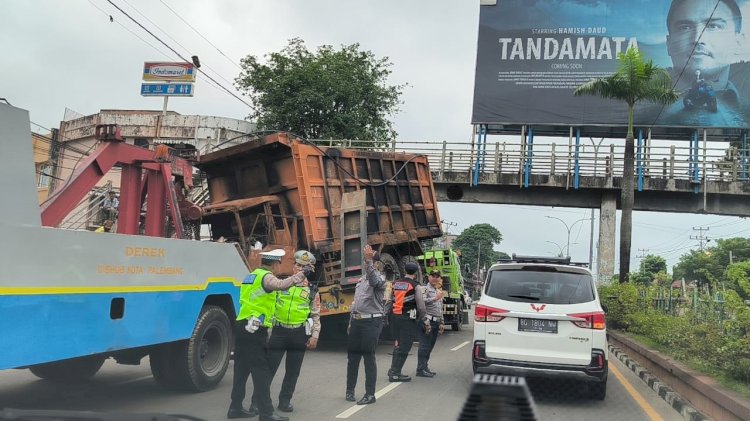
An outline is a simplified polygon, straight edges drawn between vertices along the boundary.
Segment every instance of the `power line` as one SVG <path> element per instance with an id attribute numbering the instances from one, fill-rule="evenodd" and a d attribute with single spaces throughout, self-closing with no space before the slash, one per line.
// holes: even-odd
<path id="1" fill-rule="evenodd" d="M 182 44 L 177 40 L 177 39 L 173 37 L 165 30 L 134 6 L 127 0 L 123 0 L 128 6 L 154 26 L 162 33 L 171 40 L 184 50 L 188 52 L 191 50 Z M 220 78 L 229 84 L 233 83 L 225 78 L 217 71 L 207 64 L 204 63 L 203 66 L 209 69 L 215 73 Z"/>
<path id="2" fill-rule="evenodd" d="M 162 0 L 159 1 L 176 16 L 181 20 L 197 34 L 202 38 L 210 45 L 214 48 L 224 57 L 235 66 L 242 71 L 242 67 L 229 57 L 210 41 L 194 27 L 185 19 L 174 10 L 167 4 Z"/>
<path id="3" fill-rule="evenodd" d="M 87 0 L 90 4 L 102 12 L 104 15 L 109 17 L 110 21 L 116 23 L 146 44 L 167 58 L 171 59 L 171 57 L 146 40 L 142 38 L 137 34 L 118 21 L 113 18 L 111 14 L 108 13 L 95 4 L 92 0 Z"/>
<path id="4" fill-rule="evenodd" d="M 107 0 L 110 4 L 154 38 L 184 61 L 188 63 L 192 63 L 192 61 L 188 60 L 182 55 L 156 35 L 121 8 L 111 0 Z M 254 107 L 215 80 L 214 78 L 198 68 L 195 69 L 201 73 L 207 78 L 212 81 L 226 92 L 247 106 L 252 110 L 255 111 Z"/>

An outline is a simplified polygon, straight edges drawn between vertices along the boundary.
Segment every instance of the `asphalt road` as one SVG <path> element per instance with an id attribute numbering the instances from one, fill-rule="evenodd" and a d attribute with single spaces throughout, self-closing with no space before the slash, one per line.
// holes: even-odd
<path id="1" fill-rule="evenodd" d="M 456 420 L 470 389 L 472 380 L 470 357 L 471 327 L 466 327 L 462 332 L 447 331 L 439 340 L 429 366 L 439 374 L 433 379 L 416 378 L 410 383 L 387 383 L 386 371 L 390 363 L 390 345 L 382 344 L 378 350 L 378 402 L 367 406 L 356 406 L 344 400 L 346 355 L 343 343 L 324 343 L 319 349 L 308 353 L 293 402 L 296 411 L 290 415 L 293 420 Z M 0 373 L 0 408 L 55 409 L 131 412 L 182 413 L 213 421 L 225 420 L 231 386 L 231 370 L 217 389 L 202 394 L 181 394 L 163 390 L 151 376 L 146 360 L 139 366 L 121 366 L 108 361 L 91 382 L 80 385 L 61 385 L 39 380 L 27 370 L 7 370 Z M 531 382 L 531 390 L 536 402 L 538 415 L 541 420 L 678 420 L 682 418 L 617 360 L 611 360 L 607 397 L 603 402 L 586 399 L 578 384 L 542 381 Z M 412 375 L 416 364 L 416 346 L 405 367 L 405 372 Z M 362 367 L 356 395 L 358 399 L 363 393 L 364 375 Z M 271 394 L 275 404 L 281 376 L 276 377 Z"/>

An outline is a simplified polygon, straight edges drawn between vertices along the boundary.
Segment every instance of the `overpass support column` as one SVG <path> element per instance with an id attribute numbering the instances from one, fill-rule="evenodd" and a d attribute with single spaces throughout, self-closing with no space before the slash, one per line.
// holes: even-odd
<path id="1" fill-rule="evenodd" d="M 616 212 L 617 206 L 615 193 L 603 193 L 601 201 L 599 228 L 598 252 L 597 256 L 599 281 L 602 282 L 609 280 L 614 274 L 615 252 L 616 226 Z"/>

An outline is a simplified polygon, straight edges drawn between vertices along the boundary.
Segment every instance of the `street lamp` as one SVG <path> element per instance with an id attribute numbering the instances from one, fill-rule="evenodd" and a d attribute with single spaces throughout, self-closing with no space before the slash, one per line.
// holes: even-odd
<path id="1" fill-rule="evenodd" d="M 558 257 L 564 257 L 563 248 L 562 246 L 561 246 L 556 242 L 548 240 L 545 241 L 548 243 L 550 243 L 558 247 L 559 251 Z M 570 244 L 573 245 L 580 244 L 576 242 L 575 242 Z"/>
<path id="2" fill-rule="evenodd" d="M 569 245 L 570 247 L 570 236 L 572 228 L 578 223 L 584 221 L 589 220 L 589 218 L 583 218 L 578 220 L 574 222 L 569 226 L 565 221 L 560 218 L 552 216 L 545 216 L 546 218 L 553 219 L 557 220 L 564 224 L 565 228 L 566 226 L 567 234 L 566 256 L 570 255 Z"/>

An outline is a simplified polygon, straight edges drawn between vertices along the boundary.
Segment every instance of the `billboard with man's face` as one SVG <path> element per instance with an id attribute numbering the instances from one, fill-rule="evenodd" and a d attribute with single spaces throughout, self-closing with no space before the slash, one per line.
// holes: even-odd
<path id="1" fill-rule="evenodd" d="M 612 74 L 618 67 L 617 55 L 631 47 L 637 47 L 649 61 L 669 71 L 673 84 L 680 95 L 677 102 L 665 106 L 642 102 L 636 105 L 635 124 L 639 126 L 750 128 L 750 40 L 744 35 L 750 22 L 742 19 L 750 10 L 745 0 L 498 0 L 496 5 L 481 7 L 472 123 L 478 124 L 627 125 L 627 108 L 623 102 L 591 96 L 574 97 L 572 92 L 584 82 Z"/>

